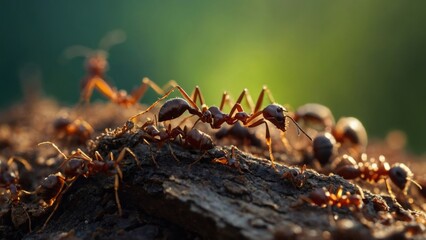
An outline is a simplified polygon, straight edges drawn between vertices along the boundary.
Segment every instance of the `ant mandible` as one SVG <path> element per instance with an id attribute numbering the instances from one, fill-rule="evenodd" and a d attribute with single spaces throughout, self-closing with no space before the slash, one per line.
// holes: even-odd
<path id="1" fill-rule="evenodd" d="M 161 88 L 148 78 L 144 77 L 140 86 L 134 90 L 129 94 L 124 90 L 118 90 L 110 86 L 105 80 L 105 74 L 108 69 L 108 60 L 107 62 L 109 48 L 126 40 L 126 34 L 122 31 L 117 30 L 109 32 L 105 37 L 103 37 L 99 44 L 99 49 L 94 50 L 87 47 L 78 45 L 67 48 L 64 53 L 65 57 L 70 58 L 81 56 L 86 57 L 85 66 L 88 75 L 81 80 L 81 102 L 89 102 L 89 101 L 94 89 L 96 89 L 105 96 L 112 102 L 122 106 L 128 107 L 137 103 L 147 90 L 149 86 L 160 95 L 165 94 L 163 89 L 167 89 L 170 86 L 176 85 L 176 82 L 172 80 L 167 83 L 163 88 Z"/>
<path id="2" fill-rule="evenodd" d="M 262 89 L 257 100 L 255 107 L 250 106 L 252 112 L 246 113 L 240 104 L 245 96 L 249 104 L 251 99 L 247 89 L 244 89 L 228 114 L 222 112 L 223 107 L 229 96 L 226 92 L 223 95 L 220 107 L 214 106 L 209 107 L 205 104 L 200 89 L 196 87 L 192 98 L 186 93 L 184 89 L 177 85 L 171 89 L 162 97 L 145 110 L 131 117 L 128 121 L 134 121 L 135 118 L 148 112 L 153 108 L 161 101 L 168 97 L 177 88 L 184 99 L 176 98 L 168 100 L 162 105 L 159 111 L 158 118 L 160 122 L 177 118 L 181 116 L 186 111 L 198 117 L 194 125 L 199 121 L 207 123 L 214 129 L 218 129 L 225 123 L 232 125 L 239 121 L 245 126 L 249 128 L 256 127 L 264 123 L 266 130 L 265 138 L 268 146 L 272 167 L 275 168 L 274 157 L 272 151 L 272 142 L 267 121 L 270 122 L 283 132 L 287 131 L 287 126 L 286 117 L 290 118 L 297 127 L 298 131 L 302 132 L 311 140 L 310 136 L 304 131 L 292 117 L 288 116 L 286 108 L 278 104 L 274 103 L 270 104 L 261 110 L 263 100 L 265 93 L 273 103 L 269 90 L 265 85 Z M 201 110 L 196 103 L 198 98 L 201 104 Z"/>
<path id="3" fill-rule="evenodd" d="M 383 155 L 379 155 L 379 159 L 378 163 L 374 158 L 367 159 L 367 154 L 361 154 L 361 162 L 356 162 L 351 156 L 345 155 L 342 159 L 347 160 L 350 164 L 338 168 L 335 173 L 341 176 L 346 179 L 355 179 L 359 178 L 366 181 L 373 182 L 377 182 L 384 178 L 388 192 L 394 199 L 394 196 L 392 192 L 389 184 L 387 180 L 390 178 L 393 183 L 400 189 L 402 190 L 404 195 L 406 195 L 411 182 L 413 183 L 421 189 L 422 188 L 413 178 L 413 173 L 405 164 L 401 163 L 396 163 L 391 166 L 385 159 Z"/>

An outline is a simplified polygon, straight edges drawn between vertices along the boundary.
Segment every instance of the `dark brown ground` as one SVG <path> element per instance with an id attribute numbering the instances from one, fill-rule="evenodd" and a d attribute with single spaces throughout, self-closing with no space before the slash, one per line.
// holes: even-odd
<path id="1" fill-rule="evenodd" d="M 117 215 L 117 208 L 114 196 L 114 175 L 100 174 L 87 178 L 79 177 L 64 194 L 57 210 L 44 230 L 39 230 L 53 209 L 40 207 L 36 196 L 23 197 L 19 205 L 11 206 L 3 199 L 1 203 L 0 234 L 2 239 L 218 239 L 420 239 L 426 238 L 425 227 L 426 221 L 424 199 L 415 187 L 411 187 L 408 196 L 404 196 L 394 187 L 398 200 L 404 207 L 393 201 L 385 190 L 382 182 L 374 185 L 357 182 L 365 191 L 364 207 L 360 210 L 334 207 L 322 208 L 305 203 L 301 198 L 318 187 L 343 186 L 344 190 L 353 193 L 359 192 L 353 184 L 336 175 L 328 176 L 322 175 L 313 170 L 306 170 L 306 179 L 300 188 L 281 176 L 292 168 L 277 163 L 277 172 L 271 168 L 270 161 L 265 159 L 265 148 L 239 146 L 261 157 L 255 157 L 249 153 L 238 150 L 236 155 L 241 165 L 240 171 L 234 167 L 213 163 L 212 159 L 219 157 L 230 150 L 227 139 L 217 142 L 218 146 L 204 154 L 198 150 L 184 148 L 176 143 L 169 144 L 180 161 L 173 159 L 167 144 L 159 149 L 155 143 L 148 145 L 141 140 L 143 132 L 136 129 L 117 136 L 112 132 L 105 133 L 104 129 L 121 127 L 127 119 L 138 111 L 137 107 L 127 109 L 111 104 L 96 103 L 80 108 L 61 108 L 55 101 L 34 99 L 14 106 L 0 115 L 0 143 L 1 157 L 6 159 L 12 156 L 19 156 L 28 160 L 35 169 L 30 172 L 20 168 L 20 182 L 23 189 L 34 191 L 44 177 L 59 170 L 59 165 L 63 160 L 51 146 L 36 146 L 42 141 L 53 141 L 67 154 L 79 147 L 93 157 L 94 151 L 99 151 L 105 158 L 111 151 L 116 157 L 123 147 L 129 147 L 143 164 L 138 167 L 133 158 L 127 157 L 120 163 L 124 178 L 120 184 L 119 193 L 124 213 L 121 217 Z M 95 128 L 96 133 L 87 144 L 80 145 L 73 143 L 73 139 L 58 139 L 53 130 L 53 121 L 64 114 L 85 119 Z M 403 162 L 410 166 L 420 179 L 424 176 L 424 162 L 414 161 L 420 159 L 407 154 L 400 145 L 392 146 L 392 141 L 375 141 L 369 148 L 369 154 L 385 154 L 389 162 Z M 293 164 L 297 162 L 292 156 L 285 153 L 275 140 L 274 147 L 278 159 Z M 22 209 L 26 210 L 31 217 L 31 233 L 27 218 Z M 158 163 L 158 168 L 152 163 L 152 153 Z M 202 156 L 201 162 L 189 165 Z"/>

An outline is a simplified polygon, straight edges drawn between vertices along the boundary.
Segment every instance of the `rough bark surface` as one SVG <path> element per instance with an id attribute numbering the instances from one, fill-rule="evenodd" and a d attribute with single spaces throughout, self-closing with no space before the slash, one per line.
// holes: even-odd
<path id="1" fill-rule="evenodd" d="M 44 232 L 26 235 L 25 239 L 37 239 L 55 236 L 65 236 L 85 239 L 98 237 L 115 239 L 142 238 L 153 239 L 167 237 L 173 238 L 238 239 L 315 239 L 319 238 L 354 239 L 413 237 L 420 238 L 426 237 L 422 222 L 425 218 L 423 213 L 405 210 L 389 198 L 383 198 L 365 191 L 364 207 L 360 210 L 334 207 L 322 208 L 312 205 L 301 199 L 314 189 L 324 187 L 336 189 L 340 186 L 352 193 L 358 192 L 357 187 L 338 176 L 325 176 L 310 170 L 305 171 L 306 178 L 302 186 L 298 187 L 282 177 L 284 172 L 289 171 L 288 167 L 277 165 L 277 172 L 272 168 L 268 160 L 257 158 L 243 152 L 237 152 L 237 158 L 241 165 L 240 170 L 234 167 L 212 162 L 214 158 L 222 156 L 224 152 L 231 149 L 217 147 L 204 154 L 197 150 L 184 149 L 177 144 L 171 144 L 174 153 L 180 162 L 173 158 L 167 144 L 158 150 L 153 144 L 149 145 L 140 142 L 138 132 L 117 137 L 106 136 L 101 139 L 96 149 L 105 155 L 112 151 L 116 156 L 123 147 L 130 147 L 142 163 L 139 167 L 132 157 L 126 157 L 122 165 L 124 178 L 119 191 L 119 195 L 124 211 L 124 217 L 117 216 L 114 198 L 113 178 L 101 175 L 88 179 L 81 179 L 72 186 L 62 200 L 59 209 Z M 380 211 L 380 202 L 386 202 L 390 210 Z M 158 167 L 151 161 L 154 154 Z"/>
<path id="2" fill-rule="evenodd" d="M 303 201 L 313 190 L 324 187 L 336 191 L 339 186 L 353 194 L 358 193 L 358 187 L 336 175 L 326 176 L 309 169 L 304 172 L 305 179 L 302 185 L 295 184 L 282 175 L 299 167 L 288 167 L 277 163 L 276 171 L 271 166 L 270 161 L 238 150 L 235 157 L 240 164 L 240 169 L 212 161 L 232 152 L 230 146 L 222 143 L 207 152 L 182 147 L 179 143 L 165 143 L 161 148 L 154 142 L 147 143 L 143 141 L 143 132 L 135 130 L 118 135 L 112 131 L 102 135 L 105 128 L 121 126 L 138 109 L 124 109 L 112 104 L 93 104 L 83 109 L 60 108 L 56 102 L 38 99 L 17 105 L 1 115 L 0 147 L 3 160 L 11 156 L 26 158 L 34 170 L 30 172 L 20 168 L 19 172 L 22 189 L 34 191 L 45 176 L 59 171 L 63 159 L 53 148 L 36 146 L 43 141 L 53 141 L 67 154 L 80 147 L 91 156 L 97 151 L 106 159 L 111 151 L 115 157 L 124 147 L 128 147 L 138 156 L 141 166 L 129 154 L 119 163 L 124 176 L 118 190 L 124 216 L 118 216 L 114 187 L 114 175 L 98 174 L 86 178 L 79 176 L 58 200 L 58 207 L 44 230 L 40 230 L 54 207 L 39 207 L 39 199 L 34 195 L 22 197 L 18 205 L 9 204 L 6 189 L 1 188 L 0 203 L 0 239 L 204 239 L 408 239 L 426 239 L 425 227 L 424 200 L 413 186 L 408 196 L 403 196 L 397 191 L 398 201 L 402 206 L 391 199 L 383 188 L 383 183 L 363 185 L 360 181 L 353 182 L 362 186 L 365 194 L 364 205 L 360 210 L 334 206 L 322 208 Z M 68 138 L 58 138 L 51 129 L 55 119 L 63 112 L 68 113 L 71 119 L 81 116 L 95 128 L 94 137 L 99 136 L 93 144 L 76 145 Z M 393 162 L 400 161 L 406 156 L 402 150 L 396 152 L 387 146 L 375 144 L 371 149 L 377 153 L 396 158 Z M 298 162 L 282 151 L 280 159 L 286 159 L 285 163 Z M 420 161 L 416 167 L 411 167 L 417 176 L 425 167 Z M 382 195 L 376 195 L 369 192 L 375 186 L 382 186 Z M 29 214 L 33 231 L 29 232 L 28 218 L 24 210 Z M 260 146 L 253 149 L 261 152 L 265 150 Z M 274 146 L 274 151 L 279 155 L 278 147 Z M 179 160 L 174 159 L 170 148 Z M 153 156 L 158 165 L 154 164 Z"/>

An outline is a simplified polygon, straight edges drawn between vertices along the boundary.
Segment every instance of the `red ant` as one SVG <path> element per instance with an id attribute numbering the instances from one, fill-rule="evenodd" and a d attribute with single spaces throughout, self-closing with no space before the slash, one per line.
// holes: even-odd
<path id="1" fill-rule="evenodd" d="M 413 180 L 413 173 L 405 164 L 401 163 L 396 163 L 391 166 L 385 159 L 384 155 L 380 155 L 377 162 L 375 158 L 371 158 L 367 161 L 367 154 L 362 154 L 360 162 L 356 162 L 352 157 L 346 155 L 343 159 L 347 160 L 350 164 L 338 168 L 335 173 L 341 176 L 346 179 L 355 179 L 359 178 L 366 181 L 371 182 L 377 182 L 384 178 L 386 185 L 387 189 L 390 195 L 394 198 L 394 196 L 387 180 L 390 178 L 393 183 L 400 189 L 402 190 L 404 195 L 406 195 L 411 182 L 413 183 L 421 189 L 422 188 L 417 182 Z"/>
<path id="2" fill-rule="evenodd" d="M 326 164 L 330 163 L 330 160 L 334 158 L 336 154 L 342 155 L 349 154 L 355 158 L 357 158 L 365 151 L 367 144 L 367 135 L 366 131 L 361 122 L 357 119 L 353 117 L 346 117 L 340 119 L 336 125 L 332 130 L 332 134 L 327 131 L 317 133 L 313 140 L 312 144 L 313 150 L 313 155 L 315 159 L 317 159 L 321 166 L 325 166 Z"/>
<path id="3" fill-rule="evenodd" d="M 18 219 L 18 217 L 14 215 L 14 211 L 16 214 L 16 209 L 20 203 L 21 197 L 24 194 L 29 195 L 33 193 L 21 189 L 19 182 L 19 174 L 17 168 L 17 166 L 12 163 L 15 161 L 21 163 L 27 171 L 31 171 L 32 169 L 31 165 L 24 159 L 17 157 L 10 157 L 7 162 L 0 159 L 0 189 L 5 189 L 1 192 L 3 196 L 5 194 L 10 195 L 8 200 L 11 205 L 12 213 L 11 217 L 14 224 L 18 224 L 14 221 Z M 26 216 L 29 222 L 29 229 L 31 233 L 31 220 L 29 215 L 25 208 L 22 208 L 23 212 Z"/>
<path id="4" fill-rule="evenodd" d="M 332 206 L 336 206 L 339 208 L 344 206 L 349 207 L 354 207 L 358 209 L 362 208 L 363 205 L 362 196 L 358 194 L 352 194 L 349 192 L 343 193 L 343 187 L 339 186 L 338 190 L 334 194 L 324 188 L 318 188 L 309 193 L 307 196 L 301 196 L 302 200 L 317 206 L 321 207 Z"/>
<path id="5" fill-rule="evenodd" d="M 0 159 L 0 189 L 5 189 L 6 193 L 10 194 L 9 200 L 10 198 L 11 203 L 17 203 L 20 201 L 20 197 L 22 193 L 29 194 L 27 191 L 20 189 L 19 180 L 19 174 L 16 166 L 13 165 L 13 162 L 16 161 L 22 164 L 27 171 L 31 171 L 32 169 L 31 165 L 24 159 L 17 157 L 11 157 L 7 162 Z"/>
<path id="6" fill-rule="evenodd" d="M 306 179 L 305 171 L 306 169 L 306 164 L 304 164 L 300 169 L 296 168 L 289 169 L 287 172 L 283 173 L 282 178 L 289 180 L 295 187 L 300 188 L 302 187 Z"/>
<path id="7" fill-rule="evenodd" d="M 231 146 L 231 153 L 225 152 L 225 156 L 220 157 L 212 160 L 213 163 L 218 163 L 224 165 L 225 165 L 238 169 L 239 172 L 242 173 L 241 168 L 240 162 L 238 160 L 235 153 L 238 148 L 234 146 Z"/>
<path id="8" fill-rule="evenodd" d="M 65 57 L 70 58 L 81 56 L 86 57 L 85 66 L 88 75 L 82 79 L 81 86 L 81 102 L 88 102 L 94 89 L 96 89 L 105 96 L 112 102 L 126 107 L 134 105 L 145 93 L 149 86 L 156 92 L 161 95 L 163 95 L 165 90 L 169 85 L 173 86 L 177 83 L 171 79 L 163 88 L 161 88 L 148 78 L 143 78 L 141 86 L 131 92 L 129 96 L 125 90 L 118 90 L 110 86 L 105 80 L 105 74 L 108 69 L 108 62 L 107 60 L 109 48 L 115 45 L 125 41 L 126 37 L 125 33 L 119 30 L 108 33 L 100 42 L 98 51 L 80 45 L 69 47 L 65 52 Z"/>
<path id="9" fill-rule="evenodd" d="M 221 102 L 220 107 L 213 106 L 209 107 L 205 105 L 200 89 L 196 87 L 192 98 L 178 85 L 170 90 L 162 97 L 145 110 L 133 116 L 128 120 L 132 121 L 139 116 L 149 111 L 157 105 L 161 101 L 166 98 L 177 88 L 184 99 L 176 98 L 166 101 L 161 107 L 159 111 L 158 118 L 160 122 L 177 118 L 187 111 L 191 114 L 198 117 L 194 125 L 199 121 L 207 123 L 214 129 L 218 129 L 225 123 L 232 125 L 239 121 L 245 126 L 249 128 L 256 127 L 265 123 L 266 131 L 265 138 L 268 146 L 272 167 L 275 168 L 274 158 L 272 150 L 272 142 L 267 121 L 270 122 L 283 132 L 287 131 L 287 126 L 286 117 L 290 118 L 298 128 L 298 131 L 301 131 L 311 140 L 309 136 L 287 113 L 287 109 L 280 105 L 275 103 L 270 104 L 261 111 L 262 104 L 265 93 L 273 103 L 272 96 L 267 88 L 264 86 L 253 109 L 251 105 L 251 113 L 244 112 L 241 103 L 244 97 L 251 99 L 247 89 L 244 89 L 237 101 L 233 106 L 228 114 L 221 112 L 224 104 L 228 97 L 228 93 L 224 93 Z M 198 98 L 201 104 L 201 110 L 196 103 Z"/>
<path id="10" fill-rule="evenodd" d="M 69 137 L 70 138 L 74 138 L 80 143 L 84 143 L 90 138 L 94 131 L 91 125 L 87 122 L 81 119 L 70 120 L 69 118 L 63 117 L 59 117 L 54 121 L 53 126 L 53 127 L 59 138 Z"/>
<path id="11" fill-rule="evenodd" d="M 119 182 L 123 177 L 119 164 L 124 158 L 125 154 L 128 153 L 133 156 L 133 157 L 139 166 L 140 163 L 136 156 L 130 149 L 126 147 L 121 150 L 117 159 L 115 161 L 112 152 L 109 155 L 110 161 L 105 161 L 99 153 L 95 151 L 95 159 L 93 159 L 86 154 L 80 149 L 76 151 L 69 156 L 66 156 L 54 143 L 48 142 L 44 142 L 39 144 L 50 144 L 64 157 L 65 161 L 60 165 L 64 167 L 63 170 L 64 174 L 67 181 L 72 181 L 81 176 L 88 177 L 102 172 L 105 173 L 111 173 L 115 175 L 114 187 L 116 203 L 118 208 L 118 212 L 121 217 L 122 213 L 122 210 L 118 195 Z M 58 178 L 58 182 L 60 182 L 59 177 Z"/>
<path id="12" fill-rule="evenodd" d="M 185 125 L 184 129 L 178 126 L 173 129 L 169 123 L 167 128 L 162 127 L 158 128 L 155 123 L 156 122 L 149 119 L 140 127 L 142 131 L 147 134 L 142 138 L 148 138 L 149 140 L 158 142 L 161 147 L 163 143 L 178 139 L 183 140 L 183 145 L 187 147 L 198 149 L 206 152 L 214 147 L 213 139 L 206 133 L 194 128 L 189 130 Z M 169 149 L 173 157 L 178 161 L 179 161 L 173 152 L 169 144 Z M 205 153 L 199 158 L 201 159 Z"/>

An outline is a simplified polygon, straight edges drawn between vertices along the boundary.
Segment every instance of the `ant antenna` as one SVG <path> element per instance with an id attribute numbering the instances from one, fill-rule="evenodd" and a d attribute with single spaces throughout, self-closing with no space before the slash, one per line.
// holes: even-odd
<path id="1" fill-rule="evenodd" d="M 312 139 L 300 126 L 292 117 L 288 116 L 287 117 L 291 119 L 293 123 L 297 126 L 298 134 L 299 136 L 300 134 L 301 131 L 311 142 L 312 140 Z"/>
<path id="2" fill-rule="evenodd" d="M 45 142 L 42 142 L 38 144 L 38 146 L 42 145 L 49 144 L 55 148 L 67 161 L 68 157 L 58 148 L 59 147 L 52 142 L 48 141 Z"/>

